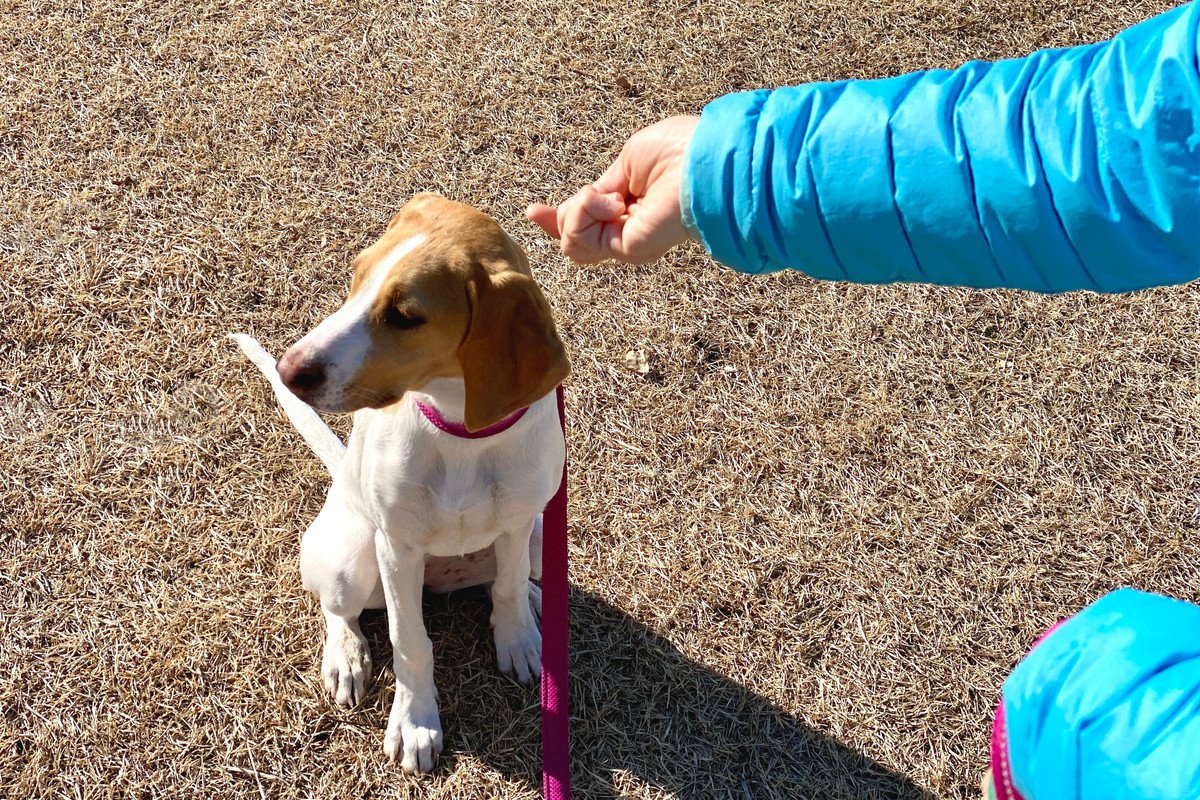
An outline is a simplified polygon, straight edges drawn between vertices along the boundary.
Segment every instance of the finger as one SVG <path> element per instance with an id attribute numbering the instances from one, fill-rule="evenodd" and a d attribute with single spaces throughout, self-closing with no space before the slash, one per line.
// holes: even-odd
<path id="1" fill-rule="evenodd" d="M 600 194 L 590 186 L 585 186 L 557 207 L 555 224 L 558 236 L 562 238 L 579 233 L 590 226 L 592 221 L 606 221 L 616 219 L 626 213 L 624 197 L 616 193 Z"/>
<path id="2" fill-rule="evenodd" d="M 530 205 L 526 211 L 526 217 L 536 224 L 549 236 L 557 239 L 561 236 L 558 218 L 558 208 L 539 203 Z"/>
<path id="3" fill-rule="evenodd" d="M 601 193 L 589 187 L 581 192 L 581 199 L 586 212 L 589 216 L 598 221 L 605 222 L 616 220 L 627 212 L 624 196 L 616 192 Z"/>
<path id="4" fill-rule="evenodd" d="M 647 200 L 632 207 L 620 228 L 604 232 L 607 240 L 604 244 L 605 248 L 611 251 L 611 257 L 630 264 L 641 264 L 658 259 L 674 246 L 686 241 L 687 235 L 682 223 L 677 203 L 672 202 L 673 198 L 662 198 L 660 192 L 652 191 Z"/>
<path id="5" fill-rule="evenodd" d="M 585 198 L 580 194 L 560 206 L 558 220 L 562 233 L 560 248 L 565 255 L 580 263 L 589 263 L 603 259 L 598 254 L 594 243 L 598 238 L 596 234 L 597 221 L 587 213 Z"/>
<path id="6" fill-rule="evenodd" d="M 585 187 L 578 194 L 560 208 L 560 228 L 563 234 L 561 247 L 564 253 L 574 260 L 584 263 L 598 261 L 610 256 L 602 246 L 606 228 L 622 225 L 625 203 L 613 194 L 602 195 L 590 187 Z"/>

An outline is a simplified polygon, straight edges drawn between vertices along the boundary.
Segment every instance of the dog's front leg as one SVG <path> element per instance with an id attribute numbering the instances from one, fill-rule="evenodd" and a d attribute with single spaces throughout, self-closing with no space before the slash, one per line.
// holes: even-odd
<path id="1" fill-rule="evenodd" d="M 383 530 L 376 534 L 376 550 L 386 602 L 396 681 L 395 693 L 384 742 L 384 752 L 393 761 L 399 757 L 405 772 L 427 772 L 432 770 L 442 750 L 442 734 L 434 684 L 432 644 L 426 633 L 422 616 L 422 592 L 425 557 L 418 549 L 394 542 Z"/>
<path id="2" fill-rule="evenodd" d="M 513 676 L 522 683 L 530 683 L 540 675 L 542 647 L 541 631 L 531 606 L 529 541 L 535 522 L 532 518 L 518 533 L 503 533 L 495 541 L 497 573 L 491 588 L 493 605 L 492 622 L 499 669 L 505 674 Z"/>

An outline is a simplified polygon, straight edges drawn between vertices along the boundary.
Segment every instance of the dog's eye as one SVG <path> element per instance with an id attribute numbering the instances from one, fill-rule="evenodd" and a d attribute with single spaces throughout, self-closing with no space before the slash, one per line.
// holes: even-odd
<path id="1" fill-rule="evenodd" d="M 409 330 L 420 326 L 425 323 L 425 319 L 417 315 L 406 312 L 393 306 L 389 306 L 385 313 L 385 322 L 390 327 L 399 330 Z"/>

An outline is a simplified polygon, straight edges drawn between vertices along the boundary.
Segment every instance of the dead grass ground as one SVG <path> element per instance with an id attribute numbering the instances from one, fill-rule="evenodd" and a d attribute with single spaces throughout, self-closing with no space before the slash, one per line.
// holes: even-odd
<path id="1" fill-rule="evenodd" d="M 730 90 L 816 79 L 883 75 L 1103 38 L 1163 7 L 1162 2 L 786 1 L 604 0 L 566 7 L 541 0 L 454 2 L 0 0 L 0 603 L 0 792 L 10 797 L 313 797 L 528 798 L 538 795 L 537 697 L 493 674 L 479 594 L 429 601 L 450 754 L 437 777 L 406 780 L 380 754 L 390 674 L 359 711 L 341 713 L 323 699 L 317 668 L 321 621 L 296 577 L 297 534 L 318 509 L 326 478 L 223 332 L 248 329 L 278 352 L 332 308 L 347 285 L 347 260 L 415 190 L 433 189 L 491 210 L 528 246 L 575 359 L 571 385 L 574 755 L 580 797 L 805 798 L 971 797 L 984 764 L 987 722 L 1002 677 L 1042 628 L 1120 583 L 1200 599 L 1196 510 L 1200 490 L 1200 296 L 1190 287 L 1112 298 L 814 284 L 800 275 L 742 278 L 686 251 L 648 268 L 570 266 L 519 217 L 527 201 L 561 196 L 596 174 L 632 129 Z M 645 349 L 652 370 L 643 377 L 621 366 L 628 349 Z M 387 663 L 383 626 L 373 619 L 377 661 Z"/>

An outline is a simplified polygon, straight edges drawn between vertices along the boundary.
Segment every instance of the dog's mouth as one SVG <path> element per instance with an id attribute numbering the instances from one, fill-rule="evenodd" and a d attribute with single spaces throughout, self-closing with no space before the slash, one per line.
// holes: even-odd
<path id="1" fill-rule="evenodd" d="M 401 396 L 391 393 L 377 393 L 363 400 L 358 408 L 365 408 L 380 409 L 391 405 L 397 402 Z"/>
<path id="2" fill-rule="evenodd" d="M 311 397 L 302 398 L 306 403 L 319 412 L 328 413 L 352 413 L 366 408 L 379 409 L 392 405 L 402 397 L 402 393 L 384 392 L 357 386 L 351 386 L 339 392 L 323 392 Z"/>

